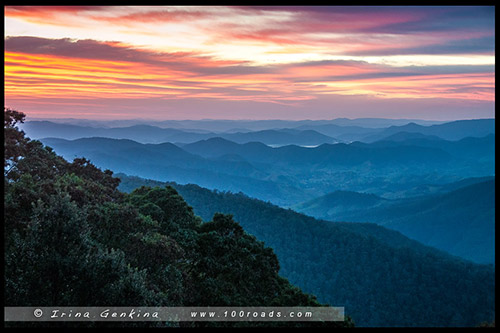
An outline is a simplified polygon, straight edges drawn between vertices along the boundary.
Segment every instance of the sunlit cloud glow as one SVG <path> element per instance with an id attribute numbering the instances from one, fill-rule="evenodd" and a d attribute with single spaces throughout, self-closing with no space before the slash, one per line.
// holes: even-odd
<path id="1" fill-rule="evenodd" d="M 59 107 L 53 114 L 59 116 L 71 114 L 72 118 L 87 115 L 126 118 L 135 115 L 141 107 L 155 110 L 150 116 L 158 118 L 179 117 L 179 112 L 172 114 L 172 105 L 182 105 L 187 110 L 196 110 L 202 101 L 206 101 L 212 118 L 227 117 L 218 111 L 217 105 L 258 105 L 265 110 L 268 118 L 281 117 L 287 107 L 291 118 L 308 118 L 312 107 L 328 96 L 330 102 L 343 96 L 358 96 L 384 103 L 397 101 L 433 100 L 450 105 L 447 114 L 450 118 L 458 100 L 463 105 L 471 105 L 470 117 L 494 116 L 495 89 L 494 70 L 494 9 L 490 7 L 190 7 L 81 7 L 75 6 L 41 7 L 5 6 L 5 104 L 36 114 L 44 102 Z M 339 115 L 333 109 L 314 116 L 322 118 L 334 118 Z M 437 118 L 441 116 L 423 110 L 414 117 Z M 191 111 L 181 115 L 186 118 L 199 118 L 201 113 Z M 352 117 L 363 116 L 366 110 L 351 109 Z M 247 118 L 246 110 L 230 114 L 235 118 Z M 84 108 L 97 108 L 101 113 L 86 112 Z M 401 111 L 396 117 L 409 117 Z M 138 103 L 115 103 L 130 100 Z"/>

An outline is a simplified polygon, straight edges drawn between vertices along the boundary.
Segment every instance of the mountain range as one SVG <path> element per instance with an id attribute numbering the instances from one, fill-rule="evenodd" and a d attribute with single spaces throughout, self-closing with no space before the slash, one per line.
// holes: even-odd
<path id="1" fill-rule="evenodd" d="M 96 165 L 123 173 L 165 181 L 175 181 L 182 184 L 195 183 L 208 188 L 237 192 L 241 191 L 253 197 L 271 201 L 282 206 L 290 206 L 338 190 L 369 192 L 389 198 L 405 196 L 405 192 L 423 184 L 434 183 L 447 183 L 470 177 L 494 175 L 494 134 L 481 138 L 468 138 L 457 141 L 424 138 L 393 141 L 380 141 L 368 144 L 359 142 L 331 144 L 325 144 L 312 148 L 290 145 L 274 148 L 259 142 L 240 144 L 218 137 L 187 144 L 142 144 L 131 140 L 104 138 L 87 138 L 72 140 L 45 138 L 40 140 L 69 160 L 79 156 L 89 157 Z"/>
<path id="2" fill-rule="evenodd" d="M 302 126 L 319 126 L 323 125 L 354 126 L 369 128 L 386 128 L 390 126 L 401 126 L 413 122 L 417 124 L 425 126 L 444 123 L 447 121 L 436 121 L 416 119 L 399 119 L 377 118 L 358 118 L 354 119 L 344 118 L 339 118 L 328 120 L 284 120 L 280 119 L 262 120 L 206 119 L 194 120 L 158 120 L 136 119 L 94 120 L 70 118 L 43 118 L 29 117 L 27 122 L 48 121 L 56 123 L 83 126 L 108 128 L 119 127 L 128 127 L 136 125 L 147 125 L 156 126 L 162 128 L 168 128 L 192 131 L 202 131 L 219 133 L 241 131 L 246 132 L 282 128 L 296 128 Z"/>
<path id="3" fill-rule="evenodd" d="M 238 143 L 261 142 L 270 145 L 285 145 L 292 144 L 308 146 L 328 143 L 361 141 L 362 142 L 372 142 L 382 140 L 400 132 L 419 134 L 438 137 L 447 140 L 457 140 L 467 137 L 480 137 L 494 133 L 494 119 L 461 120 L 457 121 L 442 123 L 419 121 L 379 119 L 338 119 L 329 121 L 284 121 L 280 120 L 256 121 L 162 121 L 148 123 L 124 121 L 106 122 L 67 120 L 69 124 L 59 121 L 28 121 L 20 126 L 30 138 L 37 139 L 51 137 L 70 139 L 93 137 L 103 137 L 134 140 L 143 143 L 161 143 L 165 142 L 180 143 L 190 143 L 215 137 L 221 137 Z"/>
<path id="4" fill-rule="evenodd" d="M 238 143 L 259 142 L 270 145 L 283 145 L 287 144 L 308 145 L 319 145 L 325 143 L 336 143 L 336 139 L 312 130 L 280 129 L 274 129 L 246 132 L 224 133 L 215 133 L 206 131 L 194 130 L 183 130 L 171 128 L 161 128 L 156 126 L 146 125 L 135 125 L 127 127 L 101 128 L 63 124 L 45 121 L 31 121 L 20 126 L 27 134 L 31 139 L 38 139 L 48 137 L 53 137 L 73 140 L 71 139 L 98 137 L 102 137 L 120 139 L 128 139 L 143 143 L 161 143 L 168 142 L 189 143 L 214 137 L 222 137 Z"/>
<path id="5" fill-rule="evenodd" d="M 475 119 L 471 120 L 459 120 L 436 125 L 424 126 L 415 123 L 411 123 L 401 126 L 392 126 L 383 130 L 376 134 L 365 137 L 363 141 L 370 142 L 378 141 L 384 138 L 400 132 L 418 133 L 426 135 L 436 136 L 443 139 L 452 141 L 462 139 L 466 137 L 482 137 L 495 132 L 495 119 Z"/>
<path id="6" fill-rule="evenodd" d="M 22 126 L 28 136 L 38 139 L 68 160 L 83 156 L 100 168 L 119 173 L 121 190 L 130 192 L 143 186 L 173 187 L 205 222 L 212 220 L 216 213 L 232 214 L 245 230 L 273 249 L 279 259 L 280 273 L 304 291 L 318 296 L 321 302 L 344 307 L 359 326 L 475 326 L 484 321 L 490 321 L 494 315 L 494 200 L 495 150 L 494 119 L 471 120 L 435 123 L 364 119 L 360 120 L 339 119 L 334 121 L 179 121 L 158 122 L 153 125 L 120 123 L 128 127 L 100 127 L 95 123 L 83 123 L 27 122 Z M 151 190 L 143 189 L 135 193 L 137 198 Z"/>

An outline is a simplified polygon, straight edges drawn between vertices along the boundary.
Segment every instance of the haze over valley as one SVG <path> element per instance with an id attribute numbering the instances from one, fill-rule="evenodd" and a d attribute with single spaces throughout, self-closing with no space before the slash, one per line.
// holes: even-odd
<path id="1" fill-rule="evenodd" d="M 28 136 L 40 140 L 68 160 L 83 157 L 90 159 L 98 167 L 131 176 L 180 184 L 195 184 L 209 189 L 240 193 L 318 218 L 338 222 L 372 222 L 400 232 L 413 239 L 460 257 L 480 263 L 494 263 L 494 204 L 495 132 L 494 119 L 468 120 L 422 125 L 413 122 L 397 125 L 389 125 L 395 120 L 383 119 L 369 121 L 364 119 L 365 126 L 336 125 L 340 120 L 312 122 L 306 130 L 297 129 L 306 126 L 301 122 L 273 121 L 272 126 L 293 124 L 297 127 L 252 130 L 241 126 L 249 123 L 222 121 L 189 121 L 197 130 L 193 131 L 142 125 L 122 127 L 94 127 L 44 121 L 28 121 L 21 126 Z M 350 143 L 339 142 L 335 136 L 354 136 L 362 134 L 364 138 Z M 224 132 L 210 132 L 216 123 L 223 123 L 227 126 Z M 327 128 L 332 136 L 322 134 Z M 239 128 L 238 133 L 227 128 Z M 254 128 L 260 121 L 252 121 Z M 385 122 L 387 127 L 376 127 Z M 208 122 L 208 128 L 200 127 Z"/>

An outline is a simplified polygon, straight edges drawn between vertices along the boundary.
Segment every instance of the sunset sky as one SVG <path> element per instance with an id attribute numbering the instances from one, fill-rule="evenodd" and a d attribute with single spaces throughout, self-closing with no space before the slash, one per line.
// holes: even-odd
<path id="1" fill-rule="evenodd" d="M 320 119 L 372 117 L 433 119 L 444 120 L 494 117 L 495 55 L 494 7 L 135 7 L 11 7 L 5 7 L 5 106 L 27 113 L 30 117 L 108 119 Z"/>

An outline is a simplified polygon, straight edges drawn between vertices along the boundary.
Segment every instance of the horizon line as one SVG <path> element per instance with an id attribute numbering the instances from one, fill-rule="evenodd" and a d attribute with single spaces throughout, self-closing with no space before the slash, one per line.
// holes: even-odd
<path id="1" fill-rule="evenodd" d="M 395 120 L 410 121 L 415 120 L 419 121 L 440 122 L 446 122 L 464 120 L 496 119 L 494 117 L 461 118 L 447 119 L 436 119 L 414 118 L 397 118 L 375 117 L 367 117 L 351 118 L 343 117 L 327 119 L 285 119 L 281 118 L 263 119 L 251 119 L 243 118 L 239 119 L 217 118 L 186 119 L 168 119 L 146 118 L 110 118 L 106 119 L 86 118 L 54 117 L 31 117 L 26 114 L 26 120 L 84 120 L 100 122 L 111 121 L 149 121 L 162 122 L 171 121 L 175 122 L 196 121 L 218 121 L 237 122 L 268 121 L 286 121 L 290 122 L 313 121 L 323 121 L 346 120 L 350 121 L 359 120 Z"/>

